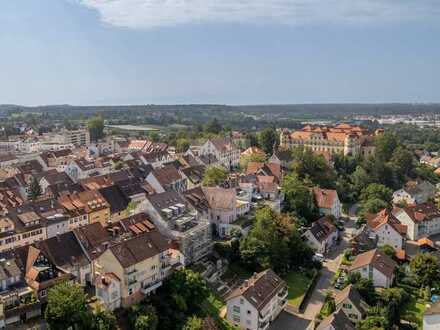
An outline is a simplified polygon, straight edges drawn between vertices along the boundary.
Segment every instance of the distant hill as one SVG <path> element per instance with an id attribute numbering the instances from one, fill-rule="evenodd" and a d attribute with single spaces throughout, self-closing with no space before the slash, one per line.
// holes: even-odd
<path id="1" fill-rule="evenodd" d="M 58 112 L 66 111 L 85 114 L 91 114 L 112 111 L 117 112 L 128 111 L 145 112 L 172 111 L 224 111 L 228 112 L 269 113 L 273 115 L 305 114 L 310 115 L 339 115 L 362 114 L 378 115 L 385 114 L 406 114 L 429 113 L 440 113 L 440 103 L 430 104 L 389 103 L 385 104 L 302 104 L 280 105 L 247 105 L 239 106 L 204 104 L 170 105 L 132 105 L 110 106 L 82 106 L 62 105 L 26 106 L 6 104 L 0 106 L 0 113 L 5 113 L 9 111 L 38 112 Z"/>

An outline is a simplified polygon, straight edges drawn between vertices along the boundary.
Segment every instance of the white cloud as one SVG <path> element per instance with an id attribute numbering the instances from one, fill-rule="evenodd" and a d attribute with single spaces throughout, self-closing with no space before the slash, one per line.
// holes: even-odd
<path id="1" fill-rule="evenodd" d="M 363 23 L 408 21 L 439 17 L 440 13 L 440 5 L 439 0 L 76 0 L 81 4 L 98 11 L 102 21 L 112 25 L 136 29 L 170 26 L 192 23 L 219 23 L 226 22 L 249 23 L 299 24 L 320 23 Z"/>

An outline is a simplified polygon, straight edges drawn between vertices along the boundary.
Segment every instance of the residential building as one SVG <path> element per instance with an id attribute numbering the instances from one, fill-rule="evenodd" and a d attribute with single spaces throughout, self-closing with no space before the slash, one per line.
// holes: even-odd
<path id="1" fill-rule="evenodd" d="M 379 213 L 367 216 L 367 223 L 368 229 L 371 234 L 377 238 L 377 245 L 379 246 L 388 245 L 392 247 L 396 250 L 400 250 L 403 249 L 407 232 L 407 226 L 401 224 L 397 218 L 392 214 L 392 212 L 386 209 L 382 209 Z"/>
<path id="2" fill-rule="evenodd" d="M 203 165 L 195 165 L 187 167 L 181 169 L 181 171 L 187 179 L 187 189 L 191 189 L 199 186 L 202 184 L 204 173 L 206 169 L 207 168 Z"/>
<path id="3" fill-rule="evenodd" d="M 226 306 L 227 308 L 226 317 L 232 324 L 241 329 L 260 330 L 266 330 L 272 321 L 274 321 L 287 304 L 287 299 L 288 291 L 286 283 L 270 269 L 255 274 L 250 278 L 244 281 L 242 285 L 231 292 L 226 298 Z"/>
<path id="4" fill-rule="evenodd" d="M 344 310 L 340 309 L 338 311 L 330 315 L 321 321 L 317 327 L 316 326 L 316 330 L 353 330 L 357 329 L 355 327 L 350 320 L 343 311 Z"/>
<path id="5" fill-rule="evenodd" d="M 78 220 L 82 221 L 86 214 L 89 223 L 99 222 L 103 225 L 106 225 L 110 220 L 110 205 L 98 190 L 91 190 L 60 197 L 59 200 L 60 202 L 67 210 L 71 214 Z"/>
<path id="6" fill-rule="evenodd" d="M 42 241 L 40 241 L 35 243 L 35 247 L 41 250 L 48 259 L 57 267 L 74 276 L 74 281 L 83 286 L 90 285 L 92 284 L 92 269 L 91 262 L 88 258 L 80 243 L 73 232 L 70 231 Z"/>
<path id="7" fill-rule="evenodd" d="M 147 196 L 146 200 L 140 203 L 137 210 L 146 213 L 161 233 L 176 241 L 188 264 L 197 261 L 211 252 L 213 247 L 212 236 L 212 228 L 207 218 L 188 208 L 185 200 L 176 191 L 170 191 Z"/>
<path id="8" fill-rule="evenodd" d="M 281 168 L 280 164 L 274 163 L 253 162 L 249 162 L 246 171 L 246 175 L 268 176 L 272 176 L 276 179 L 275 180 L 276 183 L 280 183 L 282 178 L 281 173 Z"/>
<path id="9" fill-rule="evenodd" d="M 312 190 L 316 204 L 319 209 L 320 214 L 327 215 L 331 215 L 338 219 L 341 217 L 342 211 L 342 204 L 341 204 L 336 190 L 330 189 L 323 189 L 315 186 Z"/>
<path id="10" fill-rule="evenodd" d="M 200 147 L 199 156 L 208 156 L 206 157 L 214 156 L 219 162 L 222 166 L 228 169 L 235 168 L 239 166 L 240 156 L 240 149 L 233 143 L 231 139 L 226 139 L 218 138 L 216 139 L 209 139 Z"/>
<path id="11" fill-rule="evenodd" d="M 335 304 L 336 310 L 341 309 L 350 320 L 354 323 L 356 323 L 364 318 L 369 307 L 357 290 L 351 283 L 341 291 L 337 292 L 335 298 Z"/>
<path id="12" fill-rule="evenodd" d="M 171 275 L 174 269 L 184 264 L 183 263 L 180 253 L 173 248 L 170 240 L 157 231 L 151 231 L 111 246 L 95 260 L 96 277 L 98 278 L 110 273 L 115 275 L 113 283 L 120 288 L 121 297 L 120 306 L 126 307 L 139 302 L 162 285 L 164 279 Z M 98 298 L 113 305 L 120 305 L 116 301 L 109 302 L 108 298 L 111 287 L 106 291 L 103 286 L 97 292 Z"/>
<path id="13" fill-rule="evenodd" d="M 24 279 L 26 283 L 33 291 L 37 299 L 42 303 L 47 302 L 47 294 L 50 289 L 56 285 L 64 282 L 73 280 L 73 275 L 64 271 L 51 262 L 45 253 L 41 250 L 31 245 L 27 245 L 16 249 L 10 252 L 8 256 L 14 256 L 17 265 L 24 276 Z"/>
<path id="14" fill-rule="evenodd" d="M 264 160 L 266 157 L 266 156 L 265 152 L 261 149 L 255 146 L 251 146 L 241 153 L 242 158 L 244 156 L 253 156 L 255 155 L 263 158 Z"/>
<path id="15" fill-rule="evenodd" d="M 440 210 L 432 203 L 428 202 L 416 205 L 410 205 L 403 208 L 396 208 L 393 210 L 393 214 L 402 224 L 407 226 L 407 237 L 412 240 L 417 240 L 423 237 L 440 233 Z"/>
<path id="16" fill-rule="evenodd" d="M 64 171 L 69 162 L 74 156 L 70 149 L 63 149 L 56 151 L 49 151 L 43 152 L 39 155 L 37 159 L 42 165 L 45 170 L 54 169 L 60 171 Z"/>
<path id="17" fill-rule="evenodd" d="M 388 288 L 392 285 L 394 278 L 394 272 L 396 267 L 396 263 L 392 259 L 382 252 L 377 249 L 374 249 L 358 255 L 356 257 L 349 269 L 349 272 L 352 273 L 358 272 L 362 278 L 370 279 L 375 287 L 381 287 Z"/>
<path id="18" fill-rule="evenodd" d="M 79 180 L 88 178 L 88 177 L 97 175 L 101 174 L 97 168 L 95 162 L 84 158 L 74 159 L 69 161 L 64 170 L 74 182 L 78 182 Z"/>
<path id="19" fill-rule="evenodd" d="M 60 131 L 53 133 L 44 133 L 43 138 L 54 143 L 67 144 L 72 144 L 76 146 L 86 146 L 90 144 L 90 134 L 88 129 L 70 130 L 64 129 Z"/>
<path id="20" fill-rule="evenodd" d="M 396 204 L 404 203 L 407 205 L 425 203 L 429 201 L 434 199 L 437 190 L 435 186 L 428 181 L 408 181 L 403 188 L 398 190 L 393 193 L 393 203 Z"/>
<path id="21" fill-rule="evenodd" d="M 304 232 L 303 237 L 305 238 L 308 245 L 317 252 L 322 254 L 326 253 L 337 243 L 338 235 L 338 231 L 336 227 L 328 216 L 325 216 L 312 223 L 310 228 Z"/>
<path id="22" fill-rule="evenodd" d="M 116 222 L 129 216 L 129 212 L 128 207 L 130 200 L 116 184 L 111 186 L 99 189 L 100 194 L 101 194 L 110 206 L 110 222 Z"/>
<path id="23" fill-rule="evenodd" d="M 193 209 L 197 210 L 200 214 L 204 214 L 215 227 L 214 231 L 221 237 L 226 237 L 230 235 L 230 231 L 235 228 L 240 229 L 233 224 L 239 217 L 247 214 L 250 210 L 250 202 L 237 199 L 236 189 L 228 189 L 217 187 L 198 187 L 184 193 L 184 196 Z"/>
<path id="24" fill-rule="evenodd" d="M 361 155 L 366 156 L 374 154 L 375 149 L 373 141 L 374 135 L 382 133 L 379 130 L 372 134 L 366 129 L 358 126 L 353 126 L 346 124 L 340 124 L 334 127 L 320 126 L 313 127 L 308 125 L 303 128 L 292 133 L 288 131 L 282 131 L 280 139 L 280 147 L 286 149 L 291 149 L 299 146 L 303 146 L 312 150 L 312 151 L 325 152 L 332 154 L 340 153 L 346 155 Z"/>
<path id="25" fill-rule="evenodd" d="M 276 163 L 280 165 L 283 170 L 288 170 L 291 166 L 293 162 L 293 158 L 292 151 L 291 149 L 279 148 L 275 148 L 271 156 L 268 160 L 268 162 L 272 163 Z"/>
<path id="26" fill-rule="evenodd" d="M 175 166 L 171 165 L 166 165 L 160 168 L 157 168 L 150 172 L 146 178 L 146 182 L 150 184 L 157 193 L 161 193 L 167 191 L 171 191 L 182 192 L 186 190 L 188 185 L 186 176 L 179 170 Z"/>
<path id="27" fill-rule="evenodd" d="M 423 318 L 423 330 L 435 330 L 440 329 L 440 302 L 436 302 L 436 303 L 429 304 L 429 305 L 426 309 Z"/>

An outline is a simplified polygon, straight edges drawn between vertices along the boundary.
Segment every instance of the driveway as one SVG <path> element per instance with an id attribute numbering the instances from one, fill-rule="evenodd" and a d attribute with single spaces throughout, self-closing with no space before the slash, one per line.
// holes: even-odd
<path id="1" fill-rule="evenodd" d="M 340 244 L 335 246 L 328 254 L 326 261 L 323 263 L 323 267 L 321 271 L 321 275 L 312 293 L 306 301 L 305 304 L 305 308 L 302 314 L 297 314 L 297 316 L 310 320 L 314 320 L 315 317 L 321 309 L 325 299 L 326 291 L 332 288 L 331 281 L 341 262 L 343 252 L 349 245 L 349 240 L 350 238 L 348 233 L 353 225 L 353 220 L 348 220 L 345 225 L 346 229 L 343 234 Z"/>

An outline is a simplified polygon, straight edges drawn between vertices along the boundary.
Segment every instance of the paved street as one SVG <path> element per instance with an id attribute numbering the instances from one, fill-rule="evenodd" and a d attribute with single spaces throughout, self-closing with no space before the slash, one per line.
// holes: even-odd
<path id="1" fill-rule="evenodd" d="M 307 300 L 305 306 L 303 313 L 295 315 L 301 319 L 313 320 L 320 310 L 325 299 L 326 290 L 332 289 L 331 281 L 341 262 L 343 252 L 349 245 L 349 241 L 354 225 L 354 220 L 348 220 L 345 225 L 346 230 L 343 233 L 343 238 L 339 245 L 335 246 L 328 256 L 326 260 L 323 264 L 323 268 L 321 271 L 321 275 L 312 293 Z"/>

